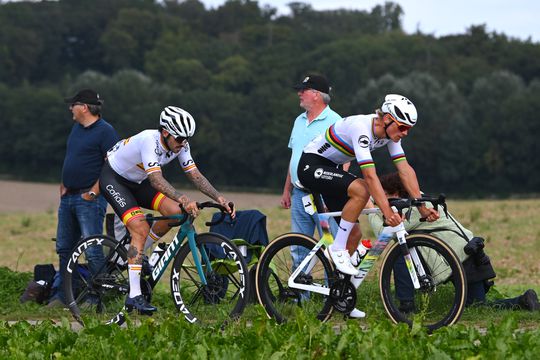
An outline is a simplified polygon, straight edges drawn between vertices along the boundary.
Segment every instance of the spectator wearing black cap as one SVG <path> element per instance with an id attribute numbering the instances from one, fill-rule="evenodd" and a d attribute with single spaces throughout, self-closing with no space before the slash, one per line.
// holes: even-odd
<path id="1" fill-rule="evenodd" d="M 304 148 L 313 138 L 323 133 L 331 125 L 342 117 L 329 107 L 330 99 L 330 87 L 327 79 L 322 75 L 308 74 L 302 82 L 294 86 L 300 101 L 300 107 L 306 110 L 295 119 L 288 146 L 292 152 L 281 200 L 281 206 L 286 209 L 291 209 L 291 231 L 313 236 L 317 226 L 319 234 L 322 233 L 316 215 L 310 215 L 305 212 L 302 201 L 302 197 L 308 194 L 300 186 L 297 176 L 297 167 Z M 292 252 L 294 265 L 298 266 L 300 262 L 307 254 L 301 254 L 300 248 Z M 337 224 L 331 219 L 331 230 L 334 235 L 337 230 Z"/>
<path id="2" fill-rule="evenodd" d="M 62 181 L 60 187 L 60 204 L 58 212 L 58 222 L 56 242 L 56 250 L 59 256 L 59 264 L 60 282 L 54 285 L 58 290 L 49 303 L 50 307 L 59 306 L 65 304 L 63 288 L 63 271 L 67 264 L 71 250 L 80 238 L 94 234 L 101 234 L 103 230 L 103 222 L 107 205 L 106 201 L 98 192 L 98 180 L 107 152 L 119 139 L 115 129 L 101 117 L 101 109 L 103 102 L 98 93 L 90 89 L 80 90 L 75 96 L 63 100 L 68 103 L 75 122 L 68 138 L 66 151 L 62 171 Z M 87 250 L 86 254 L 89 261 L 90 269 L 98 265 L 103 257 L 101 247 L 92 247 Z"/>

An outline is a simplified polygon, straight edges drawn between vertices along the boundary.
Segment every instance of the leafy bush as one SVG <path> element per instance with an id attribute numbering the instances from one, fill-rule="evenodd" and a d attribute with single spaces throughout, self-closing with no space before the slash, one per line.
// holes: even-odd
<path id="1" fill-rule="evenodd" d="M 24 273 L 14 272 L 6 267 L 0 267 L 0 299 L 2 299 L 2 305 L 0 308 L 0 315 L 8 314 L 16 307 L 20 307 L 19 300 L 20 295 L 23 293 L 29 281 L 32 279 L 33 275 L 28 272 Z"/>
<path id="2" fill-rule="evenodd" d="M 125 328 L 92 323 L 78 333 L 70 330 L 68 321 L 64 319 L 61 326 L 57 326 L 49 320 L 34 326 L 22 321 L 12 325 L 0 321 L 0 358 L 128 358 L 205 359 L 209 358 L 230 359 L 256 358 L 269 359 L 292 358 L 303 359 L 352 358 L 405 358 L 410 359 L 483 357 L 494 356 L 498 358 L 533 358 L 535 350 L 540 347 L 540 331 L 536 329 L 527 331 L 518 328 L 513 316 L 508 316 L 499 325 L 490 325 L 484 333 L 473 327 L 459 325 L 442 329 L 430 335 L 420 329 L 411 330 L 403 325 L 396 326 L 387 321 L 348 322 L 338 327 L 312 319 L 300 318 L 292 323 L 278 325 L 261 315 L 250 321 L 243 320 L 229 325 L 223 329 L 198 327 L 177 319 L 167 319 L 160 323 L 148 317 L 139 324 L 131 323 Z"/>

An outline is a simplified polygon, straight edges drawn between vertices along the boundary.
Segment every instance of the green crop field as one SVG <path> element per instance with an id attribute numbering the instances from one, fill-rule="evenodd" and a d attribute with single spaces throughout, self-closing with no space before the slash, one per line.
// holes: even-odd
<path id="1" fill-rule="evenodd" d="M 336 314 L 327 324 L 300 316 L 296 321 L 279 326 L 267 318 L 259 305 L 249 305 L 241 319 L 222 328 L 192 326 L 177 314 L 170 297 L 167 280 L 163 279 L 156 290 L 153 302 L 160 310 L 153 318 L 134 317 L 126 328 L 101 325 L 91 319 L 87 319 L 87 327 L 77 331 L 70 330 L 71 317 L 68 311 L 57 309 L 49 309 L 34 303 L 19 304 L 18 299 L 32 276 L 30 272 L 37 263 L 57 263 L 52 239 L 56 231 L 56 214 L 51 211 L 31 214 L 3 214 L 0 218 L 0 237 L 3 247 L 0 263 L 0 296 L 2 303 L 0 310 L 0 358 L 112 358 L 276 358 L 386 358 L 390 357 L 413 358 L 536 358 L 540 351 L 540 332 L 537 327 L 540 320 L 540 312 L 512 311 L 477 307 L 466 309 L 459 323 L 429 335 L 422 329 L 394 325 L 389 322 L 380 301 L 375 274 L 370 274 L 366 282 L 358 291 L 358 307 L 367 312 L 367 319 L 347 320 Z M 540 209 L 540 200 L 492 200 L 486 201 L 449 201 L 449 209 L 463 224 L 487 240 L 486 251 L 491 258 L 497 273 L 496 286 L 488 295 L 493 298 L 519 295 L 524 289 L 533 288 L 539 292 L 540 225 L 535 215 Z M 273 207 L 259 209 L 268 216 L 267 225 L 270 239 L 289 230 L 288 211 Z M 203 221 L 210 215 L 204 214 L 196 223 L 200 231 L 204 231 Z M 372 237 L 364 219 L 360 219 L 366 237 Z M 25 320 L 38 320 L 37 325 L 31 325 Z"/>

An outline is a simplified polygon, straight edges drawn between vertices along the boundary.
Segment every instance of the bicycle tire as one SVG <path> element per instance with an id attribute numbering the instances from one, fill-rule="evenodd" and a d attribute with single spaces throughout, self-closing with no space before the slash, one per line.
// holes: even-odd
<path id="1" fill-rule="evenodd" d="M 293 272 L 290 246 L 299 246 L 305 248 L 308 253 L 315 247 L 317 241 L 310 237 L 299 233 L 286 233 L 273 240 L 265 249 L 258 263 L 256 273 L 256 291 L 258 300 L 269 318 L 274 318 L 278 323 L 282 323 L 297 316 L 300 307 L 308 316 L 315 315 L 320 321 L 326 321 L 331 317 L 333 310 L 332 302 L 329 297 L 316 293 L 298 290 L 289 288 L 288 281 Z M 309 274 L 301 274 L 308 282 L 329 286 L 334 279 L 334 266 L 326 257 L 321 248 L 315 255 L 318 261 Z"/>
<path id="2" fill-rule="evenodd" d="M 448 244 L 436 237 L 428 234 L 413 234 L 406 237 L 409 249 L 416 248 L 423 265 L 428 275 L 423 283 L 421 279 L 421 288 L 414 291 L 414 299 L 406 303 L 401 303 L 396 292 L 400 292 L 400 297 L 404 299 L 403 282 L 407 282 L 412 290 L 412 283 L 406 270 L 406 274 L 396 276 L 395 271 L 397 265 L 403 268 L 403 264 L 395 264 L 403 258 L 398 242 L 391 244 L 383 259 L 381 266 L 379 283 L 381 296 L 386 312 L 394 323 L 403 322 L 411 326 L 417 320 L 431 332 L 441 327 L 451 325 L 458 321 L 465 307 L 467 289 L 466 284 L 466 277 L 460 261 Z M 398 269 L 398 273 L 403 274 L 403 271 Z M 410 290 L 405 293 L 411 294 Z"/>
<path id="3" fill-rule="evenodd" d="M 208 324 L 225 323 L 240 316 L 247 304 L 250 291 L 249 270 L 244 258 L 237 246 L 224 236 L 214 233 L 196 234 L 196 244 L 200 259 L 203 251 L 211 256 L 211 270 L 203 263 L 207 284 L 203 285 L 197 272 L 188 242 L 186 242 L 179 251 L 174 260 L 170 279 L 171 295 L 176 306 L 188 322 L 193 323 Z"/>
<path id="4" fill-rule="evenodd" d="M 127 263 L 127 251 L 121 243 L 107 235 L 94 235 L 82 239 L 76 246 L 70 255 L 70 259 L 64 272 L 64 290 L 69 310 L 75 319 L 84 326 L 83 316 L 96 317 L 106 323 L 115 323 L 121 325 L 125 320 L 123 313 L 125 298 L 129 291 L 129 279 Z M 103 257 L 102 263 L 94 265 L 94 271 L 90 271 L 90 266 L 85 249 L 101 244 Z M 149 301 L 151 297 L 151 288 L 147 281 L 141 278 L 141 290 Z"/>

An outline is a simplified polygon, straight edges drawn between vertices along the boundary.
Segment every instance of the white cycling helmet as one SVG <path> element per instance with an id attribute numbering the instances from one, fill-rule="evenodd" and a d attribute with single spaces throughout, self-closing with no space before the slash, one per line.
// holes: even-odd
<path id="1" fill-rule="evenodd" d="M 390 114 L 397 121 L 401 124 L 413 127 L 416 124 L 418 116 L 417 111 L 413 103 L 407 98 L 401 95 L 395 94 L 389 94 L 385 96 L 385 100 L 381 107 L 381 112 Z"/>
<path id="2" fill-rule="evenodd" d="M 196 126 L 194 118 L 186 111 L 178 107 L 172 106 L 168 106 L 161 112 L 160 119 L 160 125 L 166 130 L 175 138 L 181 137 L 182 138 L 190 138 L 194 134 Z"/>

